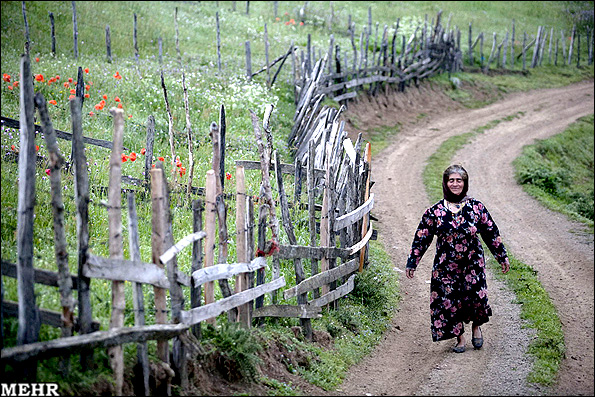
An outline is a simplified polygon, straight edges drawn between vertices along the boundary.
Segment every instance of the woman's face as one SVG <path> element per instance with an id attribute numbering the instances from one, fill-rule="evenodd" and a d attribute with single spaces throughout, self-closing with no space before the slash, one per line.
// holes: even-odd
<path id="1" fill-rule="evenodd" d="M 458 173 L 451 173 L 449 176 L 447 183 L 447 186 L 451 192 L 455 195 L 460 195 L 462 192 L 464 188 L 464 182 L 462 176 Z"/>

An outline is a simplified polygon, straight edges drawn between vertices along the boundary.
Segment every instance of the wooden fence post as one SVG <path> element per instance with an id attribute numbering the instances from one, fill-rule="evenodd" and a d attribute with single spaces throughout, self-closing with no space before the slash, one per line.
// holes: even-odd
<path id="1" fill-rule="evenodd" d="M 216 32 L 217 52 L 217 60 L 218 70 L 220 74 L 222 72 L 221 61 L 221 49 L 220 32 L 220 28 L 219 13 L 217 10 L 216 15 Z"/>
<path id="2" fill-rule="evenodd" d="M 193 232 L 196 233 L 203 230 L 202 214 L 204 210 L 204 203 L 200 200 L 193 200 L 192 206 L 193 212 Z M 193 241 L 192 262 L 191 271 L 193 273 L 203 267 L 203 254 L 202 241 Z M 202 285 L 194 285 L 194 278 L 191 276 L 191 308 L 201 307 Z M 201 326 L 199 322 L 191 327 L 192 332 L 195 337 L 200 340 L 201 338 Z"/>
<path id="3" fill-rule="evenodd" d="M 283 186 L 283 177 L 280 168 L 281 164 L 276 150 L 274 153 L 274 163 L 280 204 L 282 213 L 283 225 L 291 245 L 298 245 L 294 232 L 293 226 L 290 217 L 286 195 Z M 296 285 L 306 279 L 301 259 L 297 258 L 293 260 L 294 264 L 294 270 L 296 278 Z M 307 318 L 300 318 L 301 323 L 305 338 L 310 341 L 312 340 L 312 331 L 311 320 Z M 297 300 L 298 305 L 303 305 L 307 304 L 307 295 L 306 293 L 298 295 Z"/>
<path id="4" fill-rule="evenodd" d="M 134 20 L 133 23 L 133 44 L 135 51 L 135 59 L 138 66 L 139 58 L 139 54 L 137 36 L 137 16 L 135 12 L 133 15 Z"/>
<path id="5" fill-rule="evenodd" d="M 152 162 L 154 149 L 155 127 L 155 119 L 153 115 L 149 115 L 147 121 L 147 126 L 146 124 L 147 134 L 145 152 L 145 164 L 144 168 L 145 182 L 146 188 L 149 189 L 150 187 L 150 171 L 152 167 Z"/>
<path id="6" fill-rule="evenodd" d="M 165 213 L 165 201 L 163 184 L 166 182 L 164 180 L 163 163 L 159 162 L 151 171 L 152 222 L 152 262 L 161 268 L 165 268 L 159 258 L 164 253 L 164 240 L 166 231 L 164 223 Z M 167 324 L 167 319 L 166 290 L 159 287 L 154 287 L 155 305 L 155 324 Z M 157 355 L 160 360 L 165 363 L 169 363 L 169 347 L 167 341 L 161 340 L 157 342 Z"/>
<path id="7" fill-rule="evenodd" d="M 314 173 L 315 153 L 314 143 L 311 139 L 308 143 L 308 170 L 307 174 L 308 192 L 308 206 L 309 222 L 310 242 L 310 246 L 315 247 L 317 246 L 316 215 L 315 205 L 316 193 L 317 190 L 315 186 L 316 182 L 316 178 Z M 319 271 L 318 267 L 319 263 L 317 259 L 311 257 L 311 270 L 312 276 L 316 275 Z M 320 298 L 320 289 L 316 288 L 313 292 L 313 298 Z"/>
<path id="8" fill-rule="evenodd" d="M 149 379 L 149 374 L 150 376 L 147 341 L 137 343 L 137 368 L 135 372 L 134 390 L 136 395 L 144 395 L 146 396 L 150 394 Z M 128 201 L 129 246 L 130 256 L 130 260 L 134 262 L 140 262 L 142 259 L 140 253 L 140 247 L 138 229 L 138 221 L 134 193 L 128 193 L 127 197 Z M 143 287 L 141 283 L 132 282 L 132 286 L 135 323 L 136 326 L 145 326 L 145 321 Z"/>
<path id="9" fill-rule="evenodd" d="M 112 63 L 111 44 L 110 26 L 108 25 L 106 25 L 106 51 L 107 61 L 108 63 Z"/>
<path id="10" fill-rule="evenodd" d="M 22 75 L 20 93 L 20 139 L 17 230 L 17 250 L 18 254 L 17 271 L 18 306 L 18 318 L 17 345 L 23 345 L 39 341 L 40 317 L 34 290 L 33 239 L 35 195 L 35 169 L 36 161 L 34 116 L 35 112 L 33 82 L 31 72 L 29 55 L 24 53 L 21 57 L 20 71 Z M 33 366 L 22 367 L 23 379 L 32 382 L 36 381 L 37 365 L 35 361 Z"/>
<path id="11" fill-rule="evenodd" d="M 73 30 L 74 50 L 74 58 L 78 60 L 78 28 L 76 12 L 76 8 L 75 1 L 72 1 L 72 10 Z"/>
<path id="12" fill-rule="evenodd" d="M 252 78 L 251 56 L 250 44 L 250 40 L 245 42 L 246 62 L 246 75 L 248 80 L 251 80 Z"/>
<path id="13" fill-rule="evenodd" d="M 247 218 L 247 200 L 245 184 L 245 178 L 244 167 L 238 165 L 236 168 L 236 251 L 237 257 L 236 259 L 238 263 L 247 263 L 251 261 L 248 256 L 247 241 L 248 237 Z M 238 307 L 238 320 L 242 326 L 249 329 L 251 325 L 250 314 L 250 304 L 248 303 Z M 243 273 L 236 276 L 235 292 L 241 292 L 249 288 L 248 281 L 249 283 L 248 273 Z"/>
<path id="14" fill-rule="evenodd" d="M 177 276 L 178 272 L 177 256 L 174 256 L 167 264 L 167 276 L 170 286 L 169 291 L 171 306 L 171 323 L 176 324 L 181 323 L 182 311 L 184 308 L 184 295 Z M 172 345 L 172 362 L 173 368 L 179 375 L 179 384 L 182 390 L 186 390 L 188 385 L 188 378 L 185 349 L 179 335 L 173 338 Z M 164 251 L 173 247 L 175 243 L 173 233 L 173 220 L 170 209 L 170 197 L 168 185 L 164 182 L 163 187 L 164 190 L 163 195 L 165 199 L 164 214 L 166 223 L 165 226 Z"/>
<path id="15" fill-rule="evenodd" d="M 217 185 L 216 187 L 217 178 L 213 169 L 206 172 L 206 201 L 205 230 L 206 234 L 205 245 L 205 267 L 214 266 L 215 237 L 216 207 L 215 203 L 217 192 Z M 205 284 L 205 304 L 209 304 L 214 302 L 214 281 L 210 281 Z M 215 318 L 206 319 L 206 323 L 215 324 L 216 320 Z"/>
<path id="16" fill-rule="evenodd" d="M 367 171 L 365 177 L 365 194 L 364 199 L 362 203 L 367 201 L 369 197 L 370 189 L 370 178 L 371 172 L 370 168 L 371 162 L 371 145 L 369 141 L 366 145 L 365 154 L 365 162 L 368 166 Z M 360 274 L 363 270 L 364 264 L 366 257 L 367 245 L 362 248 L 360 252 L 360 257 L 359 270 Z M 362 240 L 366 235 L 368 230 L 369 216 L 368 214 L 363 218 L 361 234 Z"/>
<path id="17" fill-rule="evenodd" d="M 26 2 L 22 1 L 22 12 L 24 20 L 25 32 L 25 52 L 28 56 L 29 55 L 30 45 L 30 40 L 29 25 L 27 20 L 25 3 Z"/>
<path id="18" fill-rule="evenodd" d="M 82 130 L 82 118 L 81 113 L 80 98 L 76 97 L 70 101 L 70 106 L 72 118 L 72 148 L 74 163 L 75 186 L 77 207 L 78 264 L 78 309 L 80 329 L 80 334 L 85 334 L 93 332 L 92 320 L 92 309 L 90 295 L 90 278 L 84 276 L 84 268 L 86 267 L 88 259 L 89 237 L 88 220 L 89 190 L 88 173 L 84 148 Z M 80 361 L 84 371 L 95 367 L 93 359 L 93 350 L 88 350 L 81 353 Z"/>
<path id="19" fill-rule="evenodd" d="M 121 210 L 121 175 L 122 154 L 124 122 L 123 109 L 113 108 L 109 110 L 114 120 L 113 145 L 110 160 L 110 173 L 108 191 L 108 212 L 109 240 L 108 238 L 110 259 L 123 259 L 123 244 Z M 125 288 L 123 281 L 112 281 L 112 313 L 110 323 L 110 329 L 119 328 L 123 327 L 124 323 L 125 299 Z M 115 378 L 115 395 L 122 395 L 124 362 L 123 359 L 123 349 L 121 345 L 110 347 L 109 352 L 112 368 Z"/>
<path id="20" fill-rule="evenodd" d="M 55 57 L 56 51 L 56 46 L 55 29 L 55 25 L 54 16 L 52 12 L 49 12 L 49 16 L 51 25 L 51 55 Z"/>
<path id="21" fill-rule="evenodd" d="M 68 337 L 73 335 L 75 302 L 72 293 L 72 279 L 70 273 L 68 262 L 68 254 L 66 236 L 64 225 L 64 206 L 62 198 L 61 179 L 61 169 L 64 163 L 64 159 L 60 154 L 54 129 L 48 113 L 47 104 L 42 94 L 38 93 L 35 97 L 36 106 L 39 112 L 42 124 L 43 132 L 47 145 L 50 161 L 49 165 L 52 202 L 53 220 L 55 248 L 55 254 L 58 271 L 58 284 L 62 309 L 62 316 L 61 337 Z M 69 371 L 69 362 L 67 357 L 60 361 L 62 375 L 66 376 Z"/>

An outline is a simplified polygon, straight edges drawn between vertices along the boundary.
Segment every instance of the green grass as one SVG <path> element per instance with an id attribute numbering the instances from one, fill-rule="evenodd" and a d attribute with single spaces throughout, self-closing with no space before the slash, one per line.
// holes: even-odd
<path id="1" fill-rule="evenodd" d="M 472 22 L 474 38 L 482 29 L 488 36 L 495 31 L 500 39 L 511 27 L 511 15 L 515 15 L 517 32 L 535 33 L 541 24 L 570 32 L 578 7 L 593 8 L 592 2 L 403 2 L 309 2 L 300 26 L 299 12 L 304 2 L 280 2 L 276 21 L 271 2 L 250 2 L 250 13 L 246 15 L 245 2 L 235 2 L 237 9 L 232 11 L 232 2 L 76 2 L 79 31 L 79 59 L 73 59 L 72 2 L 25 2 L 31 38 L 32 73 L 43 75 L 47 83 L 35 82 L 35 90 L 44 94 L 46 100 L 56 100 L 56 105 L 48 105 L 54 128 L 70 132 L 69 89 L 63 83 L 77 76 L 78 68 L 90 68 L 83 78 L 90 86 L 83 107 L 83 135 L 111 141 L 113 129 L 109 108 L 116 105 L 115 97 L 120 97 L 125 113 L 124 147 L 139 154 L 145 143 L 147 118 L 154 115 L 156 123 L 155 157 L 164 156 L 166 171 L 176 168 L 169 163 L 169 128 L 160 76 L 162 70 L 174 121 L 175 151 L 184 165 L 188 168 L 188 151 L 180 65 L 176 52 L 174 14 L 177 6 L 182 64 L 189 91 L 190 115 L 197 159 L 194 186 L 204 186 L 205 173 L 210 167 L 212 144 L 208 133 L 211 122 L 219 122 L 219 111 L 223 104 L 227 118 L 227 141 L 225 170 L 232 173 L 232 179 L 226 182 L 226 193 L 234 192 L 235 160 L 258 160 L 249 111 L 262 115 L 266 103 L 276 105 L 271 120 L 273 143 L 284 162 L 292 163 L 287 141 L 295 111 L 290 63 L 288 59 L 273 89 L 266 89 L 266 72 L 247 82 L 245 76 L 245 41 L 251 42 L 253 72 L 265 65 L 264 30 L 267 25 L 270 60 L 286 52 L 292 42 L 304 51 L 309 33 L 316 58 L 328 51 L 330 33 L 343 52 L 351 56 L 351 41 L 346 29 L 349 16 L 355 24 L 357 46 L 360 34 L 368 22 L 368 8 L 372 10 L 373 26 L 369 49 L 374 46 L 377 21 L 380 35 L 385 24 L 392 28 L 399 18 L 399 33 L 408 37 L 427 15 L 429 23 L 442 10 L 442 19 L 462 30 L 462 47 L 465 52 L 468 25 Z M 356 291 L 336 312 L 329 312 L 313 325 L 338 335 L 339 354 L 320 353 L 322 359 L 303 376 L 328 389 L 339 383 L 348 367 L 362 358 L 379 339 L 398 300 L 398 284 L 387 266 L 391 261 L 378 243 L 371 243 L 371 267 L 358 277 Z M 476 74 L 440 75 L 432 79 L 450 95 L 470 108 L 485 105 L 504 93 L 563 85 L 593 77 L 593 65 L 580 68 L 544 65 L 524 76 L 516 74 L 493 77 Z M 1 72 L 11 74 L 11 83 L 0 82 L 1 115 L 19 119 L 18 89 L 8 89 L 18 77 L 24 42 L 22 2 L 6 1 L 1 6 Z M 19 132 L 3 128 L 1 139 L 2 159 L 1 186 L 1 259 L 16 263 L 17 172 L 12 145 L 19 146 Z M 48 205 L 50 194 L 45 162 L 36 170 L 35 267 L 55 271 L 51 212 Z M 91 254 L 109 257 L 105 195 L 92 189 L 89 209 Z M 71 272 L 76 273 L 77 254 L 76 221 L 72 172 L 62 171 L 65 223 Z M 101 322 L 101 329 L 108 329 L 111 306 L 110 281 L 92 280 L 91 287 L 93 317 Z M 175 242 L 192 231 L 192 218 L 185 195 L 174 192 L 172 196 L 173 229 Z M 90 185 L 107 187 L 109 150 L 87 146 Z M 57 289 L 38 285 L 36 289 L 39 307 L 60 310 Z M 375 153 L 387 144 L 399 125 L 371 131 L 372 148 Z M 142 261 L 151 262 L 150 222 L 139 222 Z M 372 291 L 388 306 L 379 307 L 356 292 L 370 285 L 376 275 L 387 279 Z M 299 244 L 308 244 L 307 213 L 294 212 L 296 233 Z M 123 163 L 123 173 L 143 180 L 144 156 L 135 161 Z M 215 17 L 218 11 L 221 25 L 222 72 L 218 72 Z M 259 195 L 260 172 L 247 172 L 248 194 Z M 56 56 L 51 55 L 49 11 L 55 16 L 57 48 Z M 126 283 L 126 326 L 133 323 L 131 283 Z M 15 279 L 3 278 L 5 299 L 17 300 Z M 151 219 L 151 202 L 136 199 L 139 219 Z M 135 61 L 132 33 L 133 14 L 137 13 L 139 61 Z M 106 61 L 105 28 L 110 24 L 113 62 Z M 184 251 L 177 257 L 181 271 L 190 272 L 190 251 Z M 10 347 L 17 325 L 5 320 L 5 345 Z M 291 261 L 280 268 L 289 287 L 295 283 Z M 82 375 L 69 383 L 74 391 L 91 381 Z M 70 143 L 59 139 L 60 150 L 65 159 L 70 157 Z M 125 199 L 122 207 L 124 241 L 127 241 L 127 213 Z M 43 327 L 42 340 L 57 338 L 56 330 Z M 457 77 L 465 84 L 459 89 L 454 89 L 448 77 Z M 41 155 L 48 156 L 42 137 L 36 137 Z M 108 100 L 103 110 L 94 109 L 105 94 Z M 145 288 L 145 302 L 152 302 L 152 288 Z M 159 37 L 163 44 L 163 64 L 159 62 Z M 295 320 L 282 320 L 278 326 L 297 325 Z M 484 97 L 475 96 L 466 86 L 485 93 Z M 154 322 L 152 310 L 146 311 L 148 325 Z M 235 234 L 235 221 L 228 224 L 230 237 Z M 126 347 L 127 357 L 134 357 L 133 345 Z M 349 329 L 365 330 L 355 339 Z M 51 377 L 52 362 L 41 376 Z M 232 204 L 228 213 L 229 220 L 236 218 Z M 58 75 L 61 79 L 48 85 L 47 80 Z M 230 259 L 235 255 L 234 241 L 230 245 Z M 291 177 L 285 186 L 292 195 Z M 128 243 L 124 243 L 124 257 L 128 257 Z M 188 174 L 178 180 L 187 182 Z M 285 24 L 293 18 L 297 24 Z M 112 77 L 118 71 L 122 79 Z M 357 127 L 365 133 L 366 125 Z"/>
<path id="2" fill-rule="evenodd" d="M 593 234 L 594 163 L 593 165 L 594 139 L 593 114 L 579 120 L 562 133 L 546 140 L 540 140 L 535 144 L 525 147 L 521 156 L 514 161 L 517 180 L 527 192 L 535 197 L 547 207 L 562 213 L 588 226 Z"/>

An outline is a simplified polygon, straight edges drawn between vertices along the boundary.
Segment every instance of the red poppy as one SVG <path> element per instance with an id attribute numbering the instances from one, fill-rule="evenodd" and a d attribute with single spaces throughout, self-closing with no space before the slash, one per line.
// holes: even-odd
<path id="1" fill-rule="evenodd" d="M 35 80 L 41 82 L 45 81 L 44 80 L 44 76 L 42 74 L 39 74 L 35 75 Z"/>
<path id="2" fill-rule="evenodd" d="M 164 157 L 159 157 L 158 160 L 164 162 L 165 158 L 164 160 Z"/>
<path id="3" fill-rule="evenodd" d="M 39 151 L 39 147 L 37 144 L 35 147 L 36 152 Z"/>
<path id="4" fill-rule="evenodd" d="M 3 73 L 3 80 L 6 82 L 10 82 L 11 78 L 12 77 L 8 74 L 6 73 Z"/>
<path id="5" fill-rule="evenodd" d="M 129 156 L 129 157 L 131 161 L 135 161 L 137 157 L 137 154 L 135 152 L 131 152 Z"/>
<path id="6" fill-rule="evenodd" d="M 114 98 L 115 103 L 116 102 L 121 102 L 120 98 L 117 96 Z"/>
<path id="7" fill-rule="evenodd" d="M 86 85 L 85 86 L 85 90 L 88 91 L 90 90 L 90 85 L 88 84 Z"/>
<path id="8" fill-rule="evenodd" d="M 144 149 L 143 147 L 140 152 L 142 155 L 145 155 L 146 151 L 145 147 Z"/>
<path id="9" fill-rule="evenodd" d="M 70 92 L 72 94 L 76 94 L 76 90 L 75 89 L 71 89 Z"/>
<path id="10" fill-rule="evenodd" d="M 116 73 L 112 76 L 116 79 L 121 79 L 122 77 L 117 70 Z"/>
<path id="11" fill-rule="evenodd" d="M 232 178 L 232 174 L 228 172 L 226 172 L 226 179 L 229 180 Z"/>
<path id="12" fill-rule="evenodd" d="M 118 103 L 117 107 L 121 109 L 123 108 L 123 105 L 120 103 Z"/>
<path id="13" fill-rule="evenodd" d="M 10 84 L 7 88 L 10 90 L 13 90 L 13 86 L 11 85 Z"/>
<path id="14" fill-rule="evenodd" d="M 45 170 L 45 172 L 49 177 L 51 173 L 51 171 L 49 168 Z"/>
<path id="15" fill-rule="evenodd" d="M 52 100 L 49 101 L 50 104 L 55 105 L 57 104 L 57 101 L 52 99 Z"/>
<path id="16" fill-rule="evenodd" d="M 94 116 L 95 115 L 93 111 L 90 111 L 89 114 L 89 116 Z"/>
<path id="17" fill-rule="evenodd" d="M 71 83 L 73 83 L 73 78 L 68 78 L 68 82 Z"/>
<path id="18" fill-rule="evenodd" d="M 84 71 L 85 73 L 89 73 L 89 68 L 85 68 Z"/>
<path id="19" fill-rule="evenodd" d="M 104 94 L 102 97 L 104 100 L 107 100 L 107 95 Z"/>
<path id="20" fill-rule="evenodd" d="M 106 102 L 103 100 L 101 101 L 100 102 L 99 104 L 103 107 L 104 105 L 105 107 Z"/>
<path id="21" fill-rule="evenodd" d="M 60 77 L 61 76 L 57 75 L 55 76 L 56 80 L 60 80 Z"/>
<path id="22" fill-rule="evenodd" d="M 180 173 L 180 177 L 181 176 L 185 175 L 186 172 L 186 168 L 185 167 L 181 167 L 179 173 Z"/>
<path id="23" fill-rule="evenodd" d="M 121 156 L 122 162 L 126 162 L 128 160 L 128 156 L 126 154 L 122 154 Z"/>
<path id="24" fill-rule="evenodd" d="M 100 104 L 97 104 L 93 107 L 97 110 L 102 110 L 103 108 L 104 107 Z"/>
<path id="25" fill-rule="evenodd" d="M 68 82 L 64 82 L 63 86 L 66 88 L 69 88 L 70 86 Z"/>
<path id="26" fill-rule="evenodd" d="M 19 81 L 14 81 L 13 85 L 16 89 L 18 87 L 19 83 Z"/>
<path id="27" fill-rule="evenodd" d="M 13 145 L 15 144 L 11 145 L 11 149 L 12 151 L 16 151 L 15 145 Z"/>
<path id="28" fill-rule="evenodd" d="M 40 61 L 39 57 L 36 57 L 35 60 L 37 62 L 39 62 Z"/>
<path id="29" fill-rule="evenodd" d="M 89 98 L 90 96 L 87 92 L 84 96 L 85 98 Z"/>

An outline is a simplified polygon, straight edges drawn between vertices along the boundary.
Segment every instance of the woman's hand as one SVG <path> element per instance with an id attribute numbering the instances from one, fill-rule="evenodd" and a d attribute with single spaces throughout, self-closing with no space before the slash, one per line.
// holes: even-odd
<path id="1" fill-rule="evenodd" d="M 406 268 L 406 274 L 407 278 L 412 279 L 414 276 L 415 269 L 411 268 Z"/>
<path id="2" fill-rule="evenodd" d="M 504 263 L 501 264 L 502 271 L 503 273 L 507 273 L 510 269 L 510 264 L 508 258 L 507 258 Z"/>

